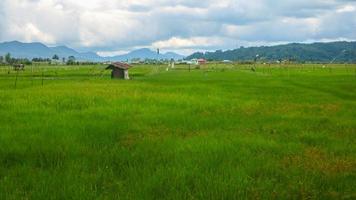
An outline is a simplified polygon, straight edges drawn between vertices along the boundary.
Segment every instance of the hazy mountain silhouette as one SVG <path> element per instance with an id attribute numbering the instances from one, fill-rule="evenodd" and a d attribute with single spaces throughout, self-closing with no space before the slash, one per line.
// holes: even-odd
<path id="1" fill-rule="evenodd" d="M 75 50 L 65 46 L 49 47 L 41 43 L 24 43 L 16 41 L 11 42 L 6 42 L 0 43 L 0 55 L 5 55 L 6 53 L 10 53 L 12 57 L 19 58 L 26 58 L 30 59 L 35 58 L 51 58 L 55 55 L 57 55 L 61 58 L 67 58 L 70 56 L 74 56 L 77 60 L 94 61 L 121 61 L 130 60 L 135 58 L 146 59 L 181 59 L 185 56 L 170 52 L 163 54 L 158 54 L 154 51 L 147 48 L 135 50 L 127 54 L 110 57 L 102 57 L 94 52 L 86 52 L 82 53 L 75 51 Z"/>

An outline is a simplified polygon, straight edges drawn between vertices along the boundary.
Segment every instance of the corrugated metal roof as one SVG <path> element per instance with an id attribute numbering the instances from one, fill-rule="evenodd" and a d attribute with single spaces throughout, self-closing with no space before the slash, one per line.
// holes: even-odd
<path id="1" fill-rule="evenodd" d="M 132 66 L 126 63 L 120 62 L 117 62 L 110 64 L 106 69 L 118 68 L 121 69 L 128 69 L 132 67 Z"/>

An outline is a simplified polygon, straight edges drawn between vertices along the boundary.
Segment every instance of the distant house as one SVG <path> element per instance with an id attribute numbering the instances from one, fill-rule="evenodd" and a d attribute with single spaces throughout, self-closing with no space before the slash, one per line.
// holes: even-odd
<path id="1" fill-rule="evenodd" d="M 13 70 L 18 71 L 23 71 L 25 67 L 23 64 L 14 64 L 13 66 Z"/>
<path id="2" fill-rule="evenodd" d="M 116 79 L 123 79 L 128 80 L 129 78 L 130 80 L 128 71 L 132 66 L 126 63 L 120 62 L 116 62 L 111 64 L 106 68 L 107 70 L 112 69 L 111 78 Z"/>
<path id="3" fill-rule="evenodd" d="M 198 59 L 197 61 L 199 65 L 203 65 L 207 63 L 208 62 L 204 59 Z"/>
<path id="4" fill-rule="evenodd" d="M 188 64 L 195 65 L 199 65 L 198 59 L 191 59 L 188 63 Z"/>
<path id="5" fill-rule="evenodd" d="M 224 60 L 221 62 L 226 63 L 234 63 L 230 60 Z"/>
<path id="6" fill-rule="evenodd" d="M 140 64 L 145 62 L 139 58 L 134 58 L 132 59 L 131 59 L 129 63 L 132 64 Z"/>
<path id="7" fill-rule="evenodd" d="M 51 59 L 51 64 L 54 65 L 61 65 L 66 64 L 62 61 L 64 60 L 56 59 Z"/>

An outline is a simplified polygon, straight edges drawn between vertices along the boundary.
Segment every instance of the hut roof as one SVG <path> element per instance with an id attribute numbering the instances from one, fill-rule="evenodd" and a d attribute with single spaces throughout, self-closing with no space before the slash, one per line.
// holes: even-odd
<path id="1" fill-rule="evenodd" d="M 128 69 L 132 67 L 132 66 L 126 63 L 118 62 L 116 62 L 111 64 L 105 69 L 112 69 L 116 68 L 121 69 Z"/>

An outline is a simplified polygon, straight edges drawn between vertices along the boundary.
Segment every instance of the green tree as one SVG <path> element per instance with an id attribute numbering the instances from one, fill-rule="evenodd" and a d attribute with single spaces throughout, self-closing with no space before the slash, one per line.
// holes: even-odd
<path id="1" fill-rule="evenodd" d="M 70 65 L 71 65 L 75 64 L 76 58 L 73 56 L 69 56 L 67 60 L 67 64 Z"/>
<path id="2" fill-rule="evenodd" d="M 75 62 L 75 60 L 76 60 L 74 56 L 70 56 L 69 55 L 68 60 Z"/>
<path id="3" fill-rule="evenodd" d="M 55 54 L 52 58 L 54 60 L 59 60 L 59 56 Z"/>
<path id="4" fill-rule="evenodd" d="M 3 63 L 4 61 L 4 57 L 2 56 L 0 56 L 0 63 Z"/>
<path id="5" fill-rule="evenodd" d="M 9 64 L 13 63 L 12 62 L 11 54 L 9 53 L 8 52 L 5 56 L 5 62 Z"/>

